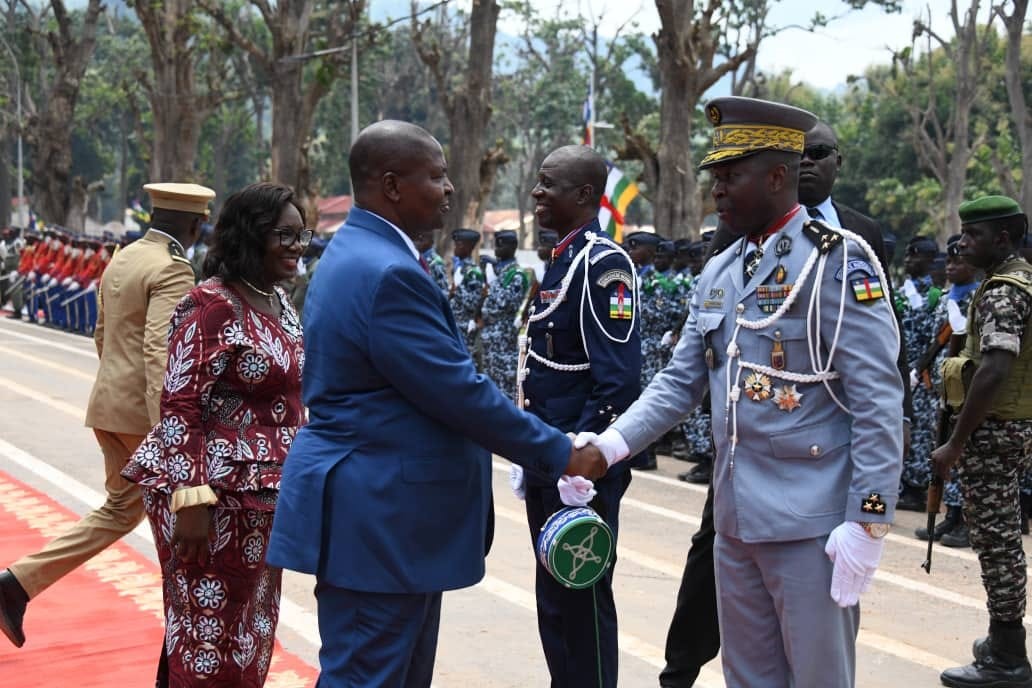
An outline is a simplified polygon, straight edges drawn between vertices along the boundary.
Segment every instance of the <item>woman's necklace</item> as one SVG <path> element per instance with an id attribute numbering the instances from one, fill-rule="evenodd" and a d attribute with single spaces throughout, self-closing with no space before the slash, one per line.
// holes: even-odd
<path id="1" fill-rule="evenodd" d="M 275 293 L 270 291 L 265 291 L 260 289 L 245 279 L 241 277 L 241 281 L 248 287 L 256 293 L 265 297 L 268 301 L 271 310 L 275 310 Z"/>

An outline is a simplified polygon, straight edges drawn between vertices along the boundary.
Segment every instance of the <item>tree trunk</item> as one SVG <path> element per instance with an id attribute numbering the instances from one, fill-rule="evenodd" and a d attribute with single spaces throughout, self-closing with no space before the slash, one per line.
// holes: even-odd
<path id="1" fill-rule="evenodd" d="M 1032 213 L 1032 114 L 1026 102 L 1022 80 L 1021 57 L 1021 47 L 1025 22 L 1028 6 L 1028 0 L 1014 0 L 1014 9 L 1010 16 L 999 10 L 1007 31 L 1007 40 L 1005 64 L 1005 80 L 1012 119 L 1021 147 L 1023 171 L 1019 201 L 1026 214 Z"/>
<path id="2" fill-rule="evenodd" d="M 482 185 L 482 162 L 485 156 L 485 135 L 491 114 L 490 93 L 495 38 L 500 6 L 495 0 L 474 0 L 470 18 L 470 43 L 464 83 L 453 92 L 448 110 L 450 141 L 448 153 L 449 174 L 455 187 L 449 214 L 445 220 L 445 232 L 449 237 L 451 230 L 460 227 L 468 227 L 479 231 L 484 215 L 484 202 L 490 191 L 485 194 Z"/>
<path id="3" fill-rule="evenodd" d="M 695 172 L 691 149 L 692 119 L 684 114 L 692 112 L 702 93 L 696 93 L 687 70 L 680 67 L 677 57 L 667 54 L 667 68 L 661 71 L 660 139 L 655 158 L 658 170 L 657 186 L 653 195 L 654 223 L 657 232 L 669 238 L 688 238 L 695 234 L 699 225 L 700 213 Z"/>
<path id="4" fill-rule="evenodd" d="M 17 192 L 16 189 L 12 189 L 11 156 L 4 154 L 0 160 L 0 216 L 1 226 L 14 225 L 19 224 L 12 217 L 12 195 Z M 15 150 L 17 137 L 13 136 L 5 142 L 5 151 L 9 152 Z"/>
<path id="5" fill-rule="evenodd" d="M 39 109 L 30 119 L 31 139 L 35 145 L 33 160 L 34 199 L 40 215 L 46 222 L 64 225 L 68 220 L 71 189 L 71 141 L 75 107 L 82 79 L 95 48 L 97 23 L 103 8 L 100 0 L 90 0 L 83 17 L 81 33 L 77 40 L 72 34 L 73 25 L 62 0 L 51 0 L 56 27 L 46 35 L 48 49 L 41 51 L 40 59 L 52 63 L 53 74 L 49 89 L 40 99 Z"/>

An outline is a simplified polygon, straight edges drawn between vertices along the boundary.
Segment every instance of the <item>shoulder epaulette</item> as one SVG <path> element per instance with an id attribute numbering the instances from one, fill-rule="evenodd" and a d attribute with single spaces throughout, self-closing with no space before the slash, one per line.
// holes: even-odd
<path id="1" fill-rule="evenodd" d="M 815 245 L 821 254 L 826 254 L 831 252 L 836 246 L 842 242 L 843 236 L 838 232 L 832 228 L 816 220 L 808 220 L 803 227 L 803 232 Z"/>
<path id="2" fill-rule="evenodd" d="M 622 252 L 620 249 L 610 248 L 598 252 L 590 257 L 590 264 L 594 265 L 603 259 L 611 255 L 616 254 L 621 254 Z"/>

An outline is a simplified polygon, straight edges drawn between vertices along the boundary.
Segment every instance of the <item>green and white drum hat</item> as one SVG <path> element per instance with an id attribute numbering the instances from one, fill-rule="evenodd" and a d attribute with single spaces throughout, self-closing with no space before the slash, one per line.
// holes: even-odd
<path id="1" fill-rule="evenodd" d="M 560 583 L 568 588 L 581 589 L 590 587 L 604 575 L 611 564 L 614 552 L 614 537 L 611 529 L 593 509 L 586 507 L 565 507 L 551 516 L 544 524 L 537 539 L 537 555 L 543 567 Z"/>

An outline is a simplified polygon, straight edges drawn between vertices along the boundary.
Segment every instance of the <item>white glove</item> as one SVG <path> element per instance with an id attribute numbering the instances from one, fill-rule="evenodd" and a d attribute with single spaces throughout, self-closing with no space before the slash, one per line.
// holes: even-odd
<path id="1" fill-rule="evenodd" d="M 947 310 L 948 318 L 953 334 L 961 335 L 966 333 L 967 318 L 960 308 L 957 302 L 952 300 L 947 300 Z"/>
<path id="2" fill-rule="evenodd" d="M 476 322 L 473 320 L 469 320 L 467 326 L 467 333 L 473 333 L 477 328 Z"/>
<path id="3" fill-rule="evenodd" d="M 45 280 L 45 284 L 49 287 L 54 285 L 57 282 L 56 277 L 48 275 Z"/>
<path id="4" fill-rule="evenodd" d="M 597 446 L 606 460 L 609 467 L 626 458 L 630 452 L 625 440 L 616 430 L 609 428 L 599 434 L 588 432 L 582 432 L 577 435 L 573 443 L 575 448 L 581 449 L 590 444 Z"/>
<path id="5" fill-rule="evenodd" d="M 509 475 L 510 486 L 515 496 L 521 500 L 525 500 L 526 494 L 524 470 L 517 464 L 512 464 L 510 468 L 510 477 Z"/>
<path id="6" fill-rule="evenodd" d="M 867 591 L 881 558 L 884 545 L 884 538 L 871 538 L 858 522 L 847 521 L 835 528 L 828 537 L 825 551 L 834 565 L 830 593 L 833 600 L 841 607 L 849 607 L 858 604 L 860 595 Z"/>
<path id="7" fill-rule="evenodd" d="M 19 273 L 16 271 L 11 271 L 8 276 L 9 283 L 12 283 L 17 280 Z"/>
<path id="8" fill-rule="evenodd" d="M 73 280 L 66 286 L 68 286 L 70 290 L 77 291 L 80 287 L 81 286 L 77 282 Z"/>
<path id="9" fill-rule="evenodd" d="M 919 385 L 920 381 L 916 370 L 912 369 L 911 368 L 910 373 L 909 382 L 912 389 L 916 388 Z"/>
<path id="10" fill-rule="evenodd" d="M 36 279 L 36 273 L 33 269 L 33 271 L 28 272 L 27 279 L 32 280 Z"/>
<path id="11" fill-rule="evenodd" d="M 671 346 L 673 339 L 673 331 L 667 330 L 663 335 L 660 342 L 662 346 L 668 348 Z"/>
<path id="12" fill-rule="evenodd" d="M 574 476 L 562 475 L 558 481 L 557 486 L 561 501 L 568 506 L 582 507 L 587 505 L 597 493 L 591 481 L 581 476 Z"/>
<path id="13" fill-rule="evenodd" d="M 71 277 L 67 277 L 61 281 L 61 286 L 66 287 L 70 285 L 72 283 L 73 279 Z"/>

